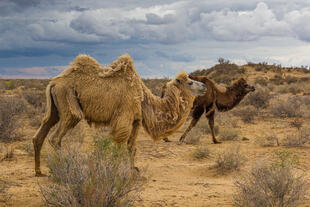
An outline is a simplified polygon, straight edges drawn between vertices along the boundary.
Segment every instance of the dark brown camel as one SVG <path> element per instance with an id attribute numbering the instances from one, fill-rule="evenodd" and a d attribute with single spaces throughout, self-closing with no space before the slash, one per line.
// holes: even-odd
<path id="1" fill-rule="evenodd" d="M 222 89 L 214 82 L 206 76 L 190 76 L 189 77 L 194 80 L 204 83 L 209 89 L 203 96 L 197 96 L 194 102 L 192 114 L 192 119 L 190 124 L 181 137 L 179 141 L 179 145 L 183 142 L 186 136 L 189 132 L 197 123 L 204 112 L 209 122 L 209 128 L 210 126 L 213 141 L 215 144 L 220 142 L 216 140 L 214 130 L 214 121 L 215 109 L 221 112 L 229 111 L 230 110 L 240 103 L 241 100 L 250 92 L 256 89 L 252 86 L 248 85 L 245 79 L 241 78 L 235 82 L 230 86 L 229 86 L 224 89 Z M 165 141 L 169 141 L 166 137 Z"/>

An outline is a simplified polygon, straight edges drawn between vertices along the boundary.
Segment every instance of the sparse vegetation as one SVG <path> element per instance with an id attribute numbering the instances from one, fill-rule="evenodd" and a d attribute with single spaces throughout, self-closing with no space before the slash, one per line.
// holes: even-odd
<path id="1" fill-rule="evenodd" d="M 92 206 L 128 206 L 134 201 L 141 186 L 138 180 L 139 176 L 133 166 L 132 160 L 128 153 L 126 148 L 113 143 L 111 139 L 96 136 L 95 139 L 94 151 L 90 154 L 83 153 L 80 146 L 68 148 L 68 147 L 49 156 L 48 161 L 48 166 L 50 170 L 50 178 L 52 183 L 41 187 L 41 191 L 47 206 L 79 206 L 83 207 Z"/>
<path id="2" fill-rule="evenodd" d="M 238 139 L 239 137 L 239 131 L 235 129 L 231 128 L 225 128 L 221 130 L 219 134 L 221 140 L 226 141 L 234 141 Z"/>
<path id="3" fill-rule="evenodd" d="M 5 152 L 1 154 L 3 154 L 0 158 L 0 162 L 3 161 L 12 161 L 14 158 L 14 148 L 11 146 L 7 146 L 4 151 Z"/>
<path id="4" fill-rule="evenodd" d="M 245 160 L 245 158 L 243 154 L 242 154 L 240 150 L 240 146 L 239 145 L 237 146 L 233 146 L 229 148 L 227 148 L 217 153 L 215 161 L 216 163 L 214 167 L 215 167 L 218 173 L 224 174 L 232 171 L 239 170 L 242 164 L 244 164 Z"/>
<path id="5" fill-rule="evenodd" d="M 266 162 L 255 165 L 249 172 L 243 175 L 234 182 L 237 189 L 234 198 L 234 206 L 241 207 L 292 207 L 297 206 L 302 203 L 309 187 L 309 185 L 304 175 L 297 175 L 292 165 L 295 163 L 295 158 L 288 151 L 276 152 L 277 159 L 273 164 L 267 164 Z"/>
<path id="6" fill-rule="evenodd" d="M 299 99 L 295 96 L 285 100 L 279 100 L 275 101 L 270 108 L 271 113 L 275 116 L 284 118 L 287 117 L 301 117 L 302 115 L 300 105 L 301 107 L 301 103 Z"/>
<path id="7" fill-rule="evenodd" d="M 269 105 L 269 101 L 271 97 L 269 90 L 266 88 L 256 87 L 256 90 L 253 92 L 248 94 L 245 99 L 244 102 L 244 104 L 249 105 L 251 105 L 257 108 L 258 109 L 265 108 Z"/>
<path id="8" fill-rule="evenodd" d="M 240 117 L 241 120 L 245 123 L 253 123 L 254 121 L 254 119 L 257 114 L 257 109 L 253 106 L 247 106 L 240 108 L 240 107 L 233 110 L 232 113 L 236 116 Z"/>
<path id="9" fill-rule="evenodd" d="M 17 96 L 1 96 L 0 99 L 0 141 L 9 142 L 21 139 L 22 135 L 20 131 L 21 129 L 20 124 L 18 119 L 18 115 L 19 115 L 26 110 L 26 105 L 23 101 L 23 99 L 22 99 Z"/>
<path id="10" fill-rule="evenodd" d="M 210 150 L 205 146 L 200 146 L 196 147 L 196 148 L 193 153 L 193 157 L 196 159 L 202 159 L 206 158 L 210 156 Z"/>
<path id="11" fill-rule="evenodd" d="M 268 134 L 270 135 L 265 135 L 257 136 L 255 142 L 257 144 L 260 146 L 265 147 L 278 146 L 280 145 L 278 136 L 275 134 Z"/>

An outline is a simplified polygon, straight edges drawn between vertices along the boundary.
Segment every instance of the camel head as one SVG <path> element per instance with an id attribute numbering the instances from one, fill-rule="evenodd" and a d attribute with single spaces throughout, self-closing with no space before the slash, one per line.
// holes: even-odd
<path id="1" fill-rule="evenodd" d="M 238 88 L 242 89 L 242 91 L 246 94 L 250 92 L 255 91 L 255 87 L 248 84 L 247 83 L 245 79 L 243 78 L 238 79 L 240 80 L 236 80 L 238 81 L 233 84 L 239 87 Z"/>
<path id="2" fill-rule="evenodd" d="M 205 84 L 202 83 L 193 79 L 189 78 L 188 74 L 183 71 L 181 71 L 175 78 L 173 81 L 174 85 L 182 90 L 188 90 L 195 96 L 199 95 L 203 95 L 207 89 L 205 85 Z"/>

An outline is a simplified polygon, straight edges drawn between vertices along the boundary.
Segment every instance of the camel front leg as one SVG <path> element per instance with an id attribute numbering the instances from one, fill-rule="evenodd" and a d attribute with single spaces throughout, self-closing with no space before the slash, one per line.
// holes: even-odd
<path id="1" fill-rule="evenodd" d="M 186 130 L 180 138 L 179 140 L 179 144 L 182 144 L 183 143 L 185 138 L 187 135 L 191 130 L 197 123 L 204 112 L 204 108 L 202 107 L 196 107 L 198 108 L 194 108 L 193 115 L 192 114 L 193 119 L 192 119 L 190 124 Z"/>

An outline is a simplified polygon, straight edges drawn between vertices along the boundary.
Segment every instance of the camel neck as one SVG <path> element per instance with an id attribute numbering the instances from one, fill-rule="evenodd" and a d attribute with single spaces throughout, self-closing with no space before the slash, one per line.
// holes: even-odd
<path id="1" fill-rule="evenodd" d="M 170 85 L 167 89 L 163 98 L 158 97 L 151 93 L 149 89 L 143 90 L 144 96 L 142 103 L 142 110 L 143 120 L 142 122 L 145 129 L 148 133 L 154 140 L 158 140 L 161 138 L 169 135 L 182 125 L 186 119 L 189 113 L 192 106 L 194 97 L 181 91 L 174 86 Z"/>

